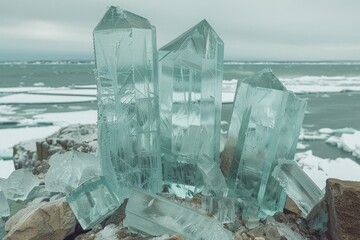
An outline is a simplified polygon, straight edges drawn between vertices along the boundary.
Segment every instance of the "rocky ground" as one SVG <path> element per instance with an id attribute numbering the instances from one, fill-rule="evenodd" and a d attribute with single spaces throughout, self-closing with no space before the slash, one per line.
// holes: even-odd
<path id="1" fill-rule="evenodd" d="M 301 212 L 293 201 L 289 198 L 283 211 L 263 220 L 248 222 L 242 219 L 240 207 L 237 207 L 235 222 L 223 224 L 225 228 L 232 232 L 234 239 L 241 240 L 253 239 L 258 240 L 272 239 L 277 240 L 292 239 L 359 239 L 360 233 L 360 183 L 332 179 L 328 179 L 325 196 L 322 202 L 317 205 L 306 219 L 301 216 Z M 164 239 L 185 239 L 179 234 L 174 233 L 168 235 L 152 237 L 146 237 L 139 234 L 130 232 L 124 223 L 125 216 L 126 200 L 113 215 L 94 227 L 89 231 L 83 231 L 65 199 L 64 194 L 51 194 L 41 190 L 45 186 L 42 180 L 36 194 L 42 193 L 41 198 L 34 198 L 21 201 L 11 201 L 13 213 L 11 217 L 6 220 L 5 227 L 6 235 L 4 239 L 8 240 L 27 239 L 74 239 L 83 240 L 92 239 L 96 240 L 109 239 Z M 82 152 L 95 153 L 97 148 L 95 125 L 73 125 L 61 129 L 60 131 L 46 138 L 19 144 L 14 147 L 14 163 L 17 168 L 26 168 L 41 180 L 44 178 L 50 166 L 48 161 L 51 155 L 59 151 L 77 150 Z M 204 213 L 202 206 L 203 197 L 198 195 L 191 199 L 182 199 L 166 193 L 160 194 L 171 200 Z"/>

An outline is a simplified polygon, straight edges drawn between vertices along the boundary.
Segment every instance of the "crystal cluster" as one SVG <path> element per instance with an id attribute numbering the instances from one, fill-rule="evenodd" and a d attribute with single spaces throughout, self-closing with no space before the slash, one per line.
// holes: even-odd
<path id="1" fill-rule="evenodd" d="M 121 201 L 128 195 L 129 187 L 137 187 L 154 192 L 160 192 L 162 184 L 161 163 L 159 133 L 158 77 L 158 69 L 155 27 L 146 19 L 127 11 L 111 6 L 94 30 L 94 45 L 96 61 L 96 76 L 98 91 L 98 130 L 99 149 L 103 174 Z"/>
<path id="2" fill-rule="evenodd" d="M 286 195 L 277 181 L 270 175 L 278 163 L 278 159 L 294 159 L 298 137 L 304 116 L 305 107 L 306 103 L 287 90 L 269 69 L 266 69 L 238 83 L 235 99 L 234 107 L 225 147 L 222 153 L 222 170 L 227 179 L 228 186 L 232 195 L 248 199 L 248 201 L 256 201 L 259 207 L 259 211 L 258 216 L 265 217 L 283 209 L 286 199 Z"/>
<path id="3" fill-rule="evenodd" d="M 74 151 L 53 155 L 50 160 L 50 168 L 45 179 L 46 190 L 39 185 L 40 181 L 27 172 L 14 172 L 8 180 L 1 181 L 0 200 L 11 204 L 0 207 L 0 216 L 7 216 L 16 200 L 38 203 L 51 192 L 65 194 L 68 203 L 83 229 L 89 229 L 101 222 L 116 211 L 125 198 L 129 197 L 126 207 L 126 225 L 130 230 L 149 236 L 178 233 L 187 239 L 232 239 L 231 233 L 223 227 L 224 222 L 234 227 L 239 222 L 235 214 L 240 211 L 247 228 L 259 226 L 259 217 L 263 218 L 283 209 L 286 197 L 284 190 L 299 206 L 306 215 L 320 199 L 322 193 L 293 161 L 298 137 L 304 116 L 305 102 L 287 90 L 268 68 L 238 83 L 231 121 L 225 146 L 220 158 L 221 92 L 222 88 L 224 43 L 205 19 L 157 51 L 155 27 L 146 19 L 130 12 L 111 6 L 94 30 L 94 46 L 96 61 L 96 76 L 98 91 L 98 156 Z M 155 194 L 162 191 L 162 187 L 168 192 L 184 198 L 202 193 L 201 204 L 205 215 L 196 210 L 178 204 Z M 289 232 L 284 223 L 283 232 Z"/>
<path id="4" fill-rule="evenodd" d="M 221 94 L 223 74 L 223 64 L 224 46 L 223 42 L 205 19 L 166 45 L 159 49 L 159 89 L 161 128 L 161 148 L 164 178 L 165 183 L 182 184 L 184 191 L 195 186 L 195 193 L 200 192 L 205 184 L 201 170 L 198 165 L 198 161 L 207 161 L 219 164 L 220 142 L 221 104 Z M 219 170 L 219 178 L 223 177 Z"/>

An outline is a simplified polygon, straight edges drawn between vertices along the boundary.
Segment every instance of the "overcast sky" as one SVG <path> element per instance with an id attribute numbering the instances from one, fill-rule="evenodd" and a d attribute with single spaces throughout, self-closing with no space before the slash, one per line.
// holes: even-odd
<path id="1" fill-rule="evenodd" d="M 158 48 L 170 41 L 204 18 L 211 24 L 225 43 L 225 60 L 360 60 L 360 0 L 201 0 L 53 0 L 0 0 L 0 60 L 68 59 L 93 59 L 92 36 L 92 30 L 105 12 L 108 5 L 115 5 L 148 18 L 157 29 Z"/>

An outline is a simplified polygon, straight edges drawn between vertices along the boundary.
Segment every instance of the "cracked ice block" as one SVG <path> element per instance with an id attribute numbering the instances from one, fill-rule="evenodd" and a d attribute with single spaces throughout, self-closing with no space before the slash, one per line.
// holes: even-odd
<path id="1" fill-rule="evenodd" d="M 1 185 L 1 189 L 5 195 L 6 199 L 13 200 L 19 200 L 24 201 L 27 197 L 28 195 L 33 189 L 34 188 L 40 184 L 40 180 L 33 175 L 32 173 L 27 170 L 23 169 L 19 169 L 12 172 L 8 179 L 4 180 Z"/>
<path id="2" fill-rule="evenodd" d="M 274 170 L 272 174 L 273 176 L 280 184 L 284 189 L 288 196 L 296 203 L 299 208 L 304 214 L 306 216 L 308 215 L 315 205 L 319 203 L 323 197 L 323 193 L 320 189 L 302 169 L 298 165 L 295 161 L 281 160 Z"/>
<path id="3" fill-rule="evenodd" d="M 127 11 L 111 6 L 94 30 L 94 46 L 95 52 L 98 107 L 98 127 L 99 151 L 103 174 L 121 201 L 128 195 L 130 187 L 137 187 L 154 192 L 160 192 L 162 185 L 162 177 L 159 132 L 158 78 L 157 52 L 155 27 L 146 19 Z"/>
<path id="4" fill-rule="evenodd" d="M 235 211 L 236 213 L 235 204 L 235 199 L 233 198 L 219 197 L 203 197 L 202 200 L 202 207 L 206 212 L 212 216 L 213 216 L 218 220 L 223 223 L 230 223 L 235 222 Z"/>
<path id="5" fill-rule="evenodd" d="M 232 239 L 232 234 L 223 228 L 221 223 L 214 219 L 200 213 L 195 210 L 191 209 L 168 200 L 162 197 L 139 190 L 133 190 L 126 207 L 126 217 L 125 221 L 130 230 L 151 236 L 157 236 L 174 233 L 179 233 L 187 239 L 200 240 L 200 239 L 215 240 L 220 239 L 224 240 L 228 239 Z"/>
<path id="6" fill-rule="evenodd" d="M 79 222 L 83 229 L 88 229 L 99 223 L 109 216 L 118 208 L 120 204 L 118 199 L 114 193 L 110 189 L 105 179 L 101 176 L 89 180 L 81 185 L 67 196 L 66 199 Z"/>
<path id="7" fill-rule="evenodd" d="M 70 151 L 63 153 L 57 153 L 51 156 L 49 160 L 50 167 L 48 171 L 44 180 L 46 190 L 52 192 L 56 192 L 69 193 L 78 187 L 82 183 L 96 176 L 101 175 L 100 168 L 100 160 L 96 156 L 92 154 L 75 151 Z"/>
<path id="8" fill-rule="evenodd" d="M 6 198 L 5 197 L 4 193 L 2 192 L 4 191 L 0 191 L 0 218 L 4 217 L 8 217 L 10 214 L 10 208 Z"/>
<path id="9" fill-rule="evenodd" d="M 203 184 L 202 177 L 197 165 L 198 159 L 207 158 L 214 162 L 219 163 L 220 147 L 221 101 L 222 88 L 224 45 L 222 41 L 205 19 L 163 47 L 159 49 L 159 83 L 161 143 L 164 179 L 165 182 L 193 186 L 200 190 Z"/>
<path id="10" fill-rule="evenodd" d="M 263 218 L 267 215 L 272 215 L 276 212 L 282 210 L 285 204 L 286 196 L 282 188 L 279 184 L 271 175 L 279 159 L 293 159 L 295 154 L 297 141 L 304 116 L 306 102 L 287 90 L 271 71 L 270 69 L 265 69 L 238 83 L 232 117 L 224 150 L 221 155 L 222 160 L 221 167 L 228 183 L 230 194 L 248 199 L 256 199 L 260 208 L 259 217 Z"/>

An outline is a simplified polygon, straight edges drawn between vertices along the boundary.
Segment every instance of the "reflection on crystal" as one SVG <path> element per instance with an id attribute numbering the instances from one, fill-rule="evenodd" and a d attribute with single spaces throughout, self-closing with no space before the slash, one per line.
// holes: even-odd
<path id="1" fill-rule="evenodd" d="M 159 73 L 161 132 L 161 144 L 164 178 L 165 182 L 193 186 L 198 190 L 203 188 L 202 174 L 197 165 L 198 159 L 209 159 L 213 162 L 219 163 L 220 133 L 221 95 L 223 71 L 223 51 L 224 46 L 222 41 L 205 19 L 198 24 L 159 50 Z"/>
<path id="2" fill-rule="evenodd" d="M 79 186 L 82 183 L 95 176 L 100 176 L 100 163 L 99 159 L 92 154 L 75 151 L 70 151 L 63 153 L 57 153 L 51 156 L 49 161 L 50 167 L 48 171 L 44 180 L 45 182 L 46 190 L 53 192 L 58 192 L 69 193 Z"/>
<path id="3" fill-rule="evenodd" d="M 152 194 L 137 190 L 134 190 L 130 197 L 126 207 L 126 218 L 125 220 L 128 227 L 133 231 L 152 236 L 159 236 L 164 234 L 179 233 L 187 239 L 201 240 L 200 239 L 215 240 L 222 239 L 220 240 L 232 239 L 231 233 L 226 230 L 221 226 L 222 224 L 214 219 L 209 217 L 189 208 L 180 205 L 170 201 L 162 197 Z"/>
<path id="4" fill-rule="evenodd" d="M 160 192 L 162 183 L 160 147 L 159 142 L 159 122 L 158 97 L 157 54 L 155 28 L 144 18 L 127 11 L 111 6 L 94 30 L 94 45 L 96 61 L 96 74 L 98 94 L 98 109 L 99 149 L 103 174 L 122 201 L 127 196 L 129 187 L 134 186 L 156 192 Z"/>
<path id="5" fill-rule="evenodd" d="M 285 190 L 288 196 L 296 203 L 299 208 L 304 214 L 306 217 L 313 208 L 322 199 L 324 194 L 319 188 L 311 179 L 298 165 L 295 161 L 281 160 L 283 161 L 279 161 L 279 165 L 274 169 L 273 176 L 280 184 Z"/>
<path id="6" fill-rule="evenodd" d="M 88 229 L 99 223 L 107 217 L 111 215 L 119 206 L 119 202 L 117 198 L 114 194 L 110 189 L 107 183 L 103 177 L 98 177 L 89 180 L 81 185 L 67 196 L 66 199 L 79 222 L 83 229 Z"/>
<path id="7" fill-rule="evenodd" d="M 31 173 L 27 170 L 23 169 L 19 169 L 12 172 L 8 179 L 4 180 L 1 187 L 6 199 L 13 200 L 19 200 L 24 201 L 32 190 L 34 188 L 39 185 L 40 181 Z"/>
<path id="8" fill-rule="evenodd" d="M 231 223 L 235 221 L 235 202 L 234 198 L 218 197 L 203 197 L 202 200 L 202 207 L 209 215 L 213 216 L 218 220 L 223 223 Z"/>
<path id="9" fill-rule="evenodd" d="M 0 193 L 0 218 L 9 216 L 10 214 L 10 210 L 9 205 L 7 201 L 3 192 L 1 190 Z"/>
<path id="10" fill-rule="evenodd" d="M 277 163 L 277 160 L 282 158 L 293 159 L 295 154 L 297 141 L 304 115 L 304 112 L 306 103 L 287 90 L 269 69 L 266 69 L 238 83 L 235 100 L 234 107 L 228 134 L 228 138 L 223 152 L 221 156 L 222 160 L 221 166 L 222 170 L 226 177 L 229 188 L 232 195 L 253 199 L 257 199 L 258 204 L 260 208 L 259 216 L 264 217 L 275 213 L 282 210 L 286 199 L 286 195 L 281 187 L 271 174 Z"/>

